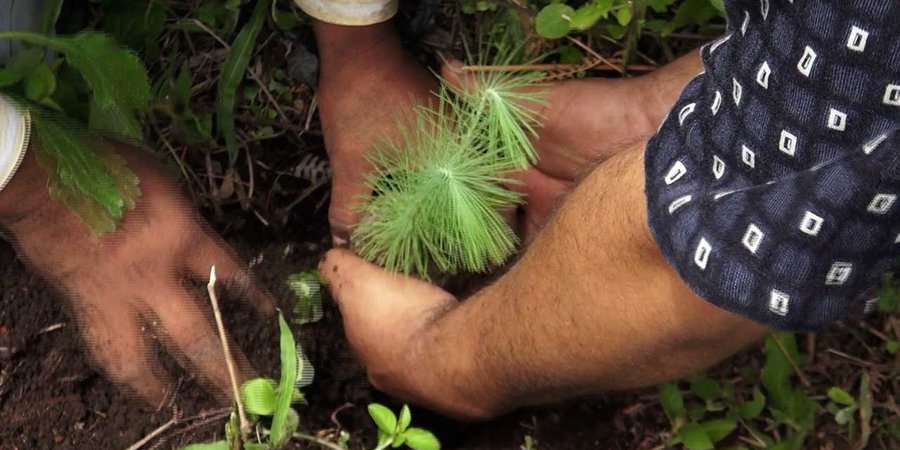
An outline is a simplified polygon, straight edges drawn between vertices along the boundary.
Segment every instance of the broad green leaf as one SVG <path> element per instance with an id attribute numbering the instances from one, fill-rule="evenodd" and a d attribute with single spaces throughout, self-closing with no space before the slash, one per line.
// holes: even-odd
<path id="1" fill-rule="evenodd" d="M 659 393 L 660 401 L 664 410 L 671 421 L 674 423 L 676 419 L 684 417 L 685 413 L 684 403 L 682 395 L 678 388 L 677 384 L 673 383 L 666 383 L 659 386 Z"/>
<path id="2" fill-rule="evenodd" d="M 833 387 L 828 390 L 827 394 L 829 398 L 836 403 L 841 405 L 848 406 L 856 406 L 856 401 L 850 393 L 839 387 Z"/>
<path id="3" fill-rule="evenodd" d="M 272 0 L 258 0 L 250 20 L 239 33 L 232 44 L 229 55 L 223 66 L 218 88 L 217 113 L 218 132 L 225 139 L 232 165 L 236 161 L 238 153 L 238 145 L 234 120 L 234 112 L 237 92 L 246 75 L 256 42 L 263 25 Z"/>
<path id="4" fill-rule="evenodd" d="M 900 350 L 900 341 L 896 340 L 891 340 L 887 342 L 885 347 L 888 353 L 892 355 L 897 355 Z"/>
<path id="5" fill-rule="evenodd" d="M 701 375 L 694 378 L 691 382 L 691 392 L 707 402 L 715 400 L 721 397 L 722 393 L 721 387 L 718 382 L 704 375 Z"/>
<path id="6" fill-rule="evenodd" d="M 737 420 L 733 418 L 727 418 L 725 419 L 719 419 L 707 421 L 700 424 L 709 439 L 713 442 L 719 442 L 733 432 L 737 425 Z"/>
<path id="7" fill-rule="evenodd" d="M 725 12 L 724 0 L 709 0 L 710 4 L 717 9 L 720 13 L 724 14 L 726 11 Z"/>
<path id="8" fill-rule="evenodd" d="M 298 299 L 294 309 L 294 323 L 302 325 L 319 321 L 323 315 L 321 282 L 317 271 L 313 271 L 294 274 L 289 276 L 287 282 L 288 286 Z"/>
<path id="9" fill-rule="evenodd" d="M 663 13 L 667 11 L 669 6 L 673 4 L 676 0 L 648 0 L 647 4 L 652 8 L 654 12 L 659 13 Z"/>
<path id="10" fill-rule="evenodd" d="M 679 429 L 677 435 L 688 450 L 707 450 L 714 449 L 714 445 L 710 438 L 707 435 L 703 427 L 695 423 L 689 423 Z"/>
<path id="11" fill-rule="evenodd" d="M 229 450 L 228 442 L 223 440 L 211 443 L 204 443 L 192 444 L 185 447 L 181 450 Z"/>
<path id="12" fill-rule="evenodd" d="M 103 7 L 104 15 L 101 24 L 102 29 L 110 34 L 121 44 L 144 53 L 150 58 L 158 53 L 158 46 L 157 42 L 165 28 L 167 14 L 165 6 L 158 0 L 105 0 Z"/>
<path id="13" fill-rule="evenodd" d="M 275 381 L 270 379 L 262 378 L 255 378 L 244 383 L 241 387 L 241 397 L 246 411 L 252 414 L 264 416 L 272 416 L 276 405 Z"/>
<path id="14" fill-rule="evenodd" d="M 57 81 L 55 75 L 48 65 L 44 64 L 40 64 L 26 76 L 25 82 L 25 96 L 30 100 L 37 102 L 41 102 L 51 96 L 55 92 L 57 85 Z"/>
<path id="15" fill-rule="evenodd" d="M 410 409 L 408 405 L 404 404 L 401 410 L 398 421 L 397 431 L 401 433 L 408 429 L 411 422 L 411 413 Z"/>
<path id="16" fill-rule="evenodd" d="M 44 58 L 44 51 L 39 48 L 28 48 L 15 53 L 7 62 L 5 66 L 0 68 L 0 88 L 8 87 L 17 83 L 26 78 L 33 70 L 40 65 Z"/>
<path id="17" fill-rule="evenodd" d="M 608 8 L 604 9 L 596 2 L 586 4 L 574 11 L 571 17 L 571 21 L 569 23 L 570 28 L 572 29 L 584 31 L 594 26 L 600 18 L 605 17 L 608 13 Z"/>
<path id="18" fill-rule="evenodd" d="M 368 404 L 368 410 L 369 414 L 375 423 L 378 429 L 390 435 L 395 434 L 397 427 L 397 418 L 393 412 L 389 408 L 377 403 Z"/>
<path id="19" fill-rule="evenodd" d="M 297 376 L 297 351 L 292 332 L 283 316 L 279 313 L 280 345 L 281 372 L 271 430 L 271 441 L 273 446 L 280 448 L 289 440 L 296 426 L 296 422 L 292 424 L 288 417 L 291 412 L 291 403 Z"/>
<path id="20" fill-rule="evenodd" d="M 633 15 L 633 11 L 630 5 L 626 5 L 617 10 L 615 14 L 617 21 L 620 25 L 624 27 L 631 23 Z"/>
<path id="21" fill-rule="evenodd" d="M 752 419 L 758 417 L 764 408 L 767 400 L 758 387 L 754 387 L 753 396 L 753 400 L 741 404 L 738 410 L 740 416 L 745 419 Z"/>
<path id="22" fill-rule="evenodd" d="M 46 111 L 32 111 L 34 127 L 34 137 L 39 145 L 35 148 L 38 161 L 48 172 L 51 198 L 64 203 L 86 223 L 95 235 L 113 231 L 117 220 L 121 218 L 126 210 L 133 208 L 140 193 L 138 177 L 126 166 L 124 159 L 117 155 L 108 143 L 77 124 L 57 114 Z"/>
<path id="23" fill-rule="evenodd" d="M 565 36 L 570 31 L 571 27 L 570 23 L 575 12 L 573 8 L 564 4 L 554 3 L 543 8 L 535 18 L 535 22 L 536 32 L 541 36 L 548 39 L 557 39 Z"/>
<path id="24" fill-rule="evenodd" d="M 429 431 L 419 428 L 408 428 L 403 434 L 406 440 L 406 446 L 414 450 L 440 450 L 441 445 L 438 439 Z"/>
<path id="25" fill-rule="evenodd" d="M 139 58 L 133 53 L 120 46 L 108 35 L 94 32 L 83 32 L 73 36 L 57 37 L 25 32 L 0 32 L 0 39 L 17 39 L 37 45 L 54 49 L 62 53 L 68 63 L 80 73 L 92 90 L 97 107 L 109 115 L 120 117 L 132 116 L 146 107 L 150 100 L 150 89 L 147 73 Z M 141 138 L 140 134 L 133 129 L 101 129 L 133 138 Z"/>
<path id="26" fill-rule="evenodd" d="M 796 357 L 796 343 L 794 335 L 790 333 L 775 333 L 766 338 L 764 349 L 765 362 L 761 372 L 761 381 L 766 390 L 770 405 L 780 409 L 786 409 L 787 400 L 791 395 L 793 388 L 791 381 L 793 374 L 793 369 L 788 358 L 775 341 L 777 339 L 788 352 L 789 356 Z"/>

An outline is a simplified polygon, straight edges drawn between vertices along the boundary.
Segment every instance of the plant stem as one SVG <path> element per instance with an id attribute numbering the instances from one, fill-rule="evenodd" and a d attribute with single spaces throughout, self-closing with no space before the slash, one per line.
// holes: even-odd
<path id="1" fill-rule="evenodd" d="M 241 436 L 244 442 L 248 440 L 251 427 L 246 415 L 241 399 L 236 373 L 234 360 L 229 347 L 215 291 L 216 277 L 216 273 L 215 266 L 212 266 L 209 281 L 207 288 L 214 314 L 223 351 L 225 355 L 226 363 L 231 381 L 233 392 L 239 415 Z"/>
<path id="2" fill-rule="evenodd" d="M 319 445 L 326 448 L 334 450 L 347 450 L 335 443 L 317 437 L 312 435 L 296 432 L 292 434 L 292 438 L 299 439 L 308 441 Z"/>

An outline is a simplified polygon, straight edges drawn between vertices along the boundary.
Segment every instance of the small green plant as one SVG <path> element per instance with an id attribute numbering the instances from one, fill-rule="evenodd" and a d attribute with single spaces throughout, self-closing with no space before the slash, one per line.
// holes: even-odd
<path id="1" fill-rule="evenodd" d="M 241 387 L 240 392 L 241 400 L 247 412 L 251 415 L 253 423 L 253 433 L 247 440 L 243 440 L 239 431 L 239 417 L 236 411 L 232 413 L 230 419 L 225 426 L 225 439 L 213 443 L 187 445 L 183 450 L 233 450 L 237 449 L 252 450 L 281 449 L 292 437 L 306 437 L 296 433 L 299 423 L 299 415 L 290 405 L 305 402 L 301 389 L 311 384 L 314 374 L 312 366 L 295 343 L 292 332 L 281 314 L 279 315 L 281 375 L 279 381 L 265 378 L 258 378 L 247 381 Z M 317 443 L 319 439 L 310 439 Z"/>
<path id="2" fill-rule="evenodd" d="M 297 299 L 294 310 L 293 322 L 298 325 L 303 325 L 319 321 L 323 317 L 321 279 L 317 270 L 290 275 L 286 283 Z"/>
<path id="3" fill-rule="evenodd" d="M 383 450 L 389 448 L 398 448 L 404 445 L 413 450 L 440 450 L 440 443 L 433 433 L 422 428 L 410 427 L 412 417 L 408 404 L 402 407 L 399 418 L 388 408 L 380 404 L 373 403 L 368 406 L 368 412 L 378 428 L 378 442 L 375 450 Z"/>
<path id="4" fill-rule="evenodd" d="M 803 363 L 792 333 L 776 333 L 766 339 L 764 347 L 765 363 L 760 374 L 746 373 L 745 383 L 739 391 L 731 380 L 716 380 L 702 374 L 691 379 L 687 398 L 676 383 L 666 383 L 659 387 L 660 402 L 671 424 L 673 432 L 668 445 L 681 445 L 690 450 L 712 449 L 732 436 L 737 435 L 757 447 L 784 450 L 801 450 L 807 437 L 813 431 L 815 415 L 820 406 L 809 397 L 806 388 L 792 380 Z"/>
<path id="5" fill-rule="evenodd" d="M 375 195 L 361 207 L 365 218 L 353 231 L 353 241 L 361 256 L 390 270 L 427 278 L 432 267 L 446 274 L 460 271 L 483 272 L 504 262 L 515 249 L 518 240 L 498 211 L 519 204 L 520 196 L 503 185 L 513 183 L 505 174 L 536 162 L 537 156 L 531 141 L 540 120 L 537 108 L 543 104 L 544 91 L 534 88 L 540 74 L 497 71 L 487 71 L 477 75 L 474 90 L 457 90 L 444 81 L 434 100 L 435 106 L 418 105 L 414 110 L 414 116 L 399 124 L 400 139 L 385 142 L 371 158 L 375 170 L 367 180 Z M 502 43 L 493 45 L 500 49 L 494 60 L 504 64 L 512 60 L 518 49 Z"/>

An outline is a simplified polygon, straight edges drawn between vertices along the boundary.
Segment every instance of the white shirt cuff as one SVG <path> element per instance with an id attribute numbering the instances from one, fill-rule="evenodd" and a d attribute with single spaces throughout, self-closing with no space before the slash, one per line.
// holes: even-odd
<path id="1" fill-rule="evenodd" d="M 399 4 L 399 0 L 295 0 L 296 4 L 306 13 L 314 18 L 327 23 L 338 25 L 359 26 L 370 25 L 387 21 L 396 14 Z"/>
<path id="2" fill-rule="evenodd" d="M 29 111 L 0 94 L 0 191 L 2 191 L 16 172 L 24 158 L 29 141 L 31 126 Z"/>

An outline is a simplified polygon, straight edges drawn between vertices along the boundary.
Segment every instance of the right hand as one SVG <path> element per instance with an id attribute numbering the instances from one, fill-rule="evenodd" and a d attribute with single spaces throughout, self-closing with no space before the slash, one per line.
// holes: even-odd
<path id="1" fill-rule="evenodd" d="M 185 279 L 194 279 L 205 283 L 214 264 L 223 283 L 236 285 L 262 316 L 271 317 L 274 312 L 273 301 L 255 283 L 231 250 L 215 235 L 181 194 L 178 186 L 165 176 L 163 168 L 141 151 L 120 145 L 115 148 L 139 177 L 142 194 L 133 210 L 126 212 L 116 231 L 99 237 L 93 236 L 85 224 L 62 204 L 49 198 L 46 173 L 35 161 L 34 148 L 30 149 L 20 169 L 0 195 L 0 226 L 9 231 L 15 248 L 28 265 L 58 287 L 71 304 L 73 313 L 92 357 L 114 381 L 124 385 L 155 407 L 172 394 L 170 390 L 174 385 L 156 355 L 153 340 L 158 341 L 182 366 L 196 371 L 211 393 L 223 401 L 232 395 L 231 384 L 218 334 L 212 323 L 208 298 L 196 299 L 184 286 Z M 246 359 L 234 344 L 231 349 L 245 377 L 252 374 Z"/>
<path id="2" fill-rule="evenodd" d="M 527 205 L 522 220 L 514 224 L 514 229 L 526 239 L 532 237 L 543 225 L 561 199 L 579 178 L 591 171 L 597 164 L 643 141 L 654 132 L 687 82 L 701 67 L 699 56 L 692 53 L 648 75 L 636 78 L 590 78 L 557 82 L 533 89 L 546 89 L 546 105 L 532 105 L 542 116 L 542 126 L 537 128 L 538 136 L 533 142 L 540 159 L 535 166 L 525 171 L 510 175 L 523 183 L 507 186 L 523 194 Z M 477 79 L 476 75 L 462 70 L 463 64 L 459 61 L 452 61 L 442 66 L 442 77 L 459 89 L 473 89 Z"/>

